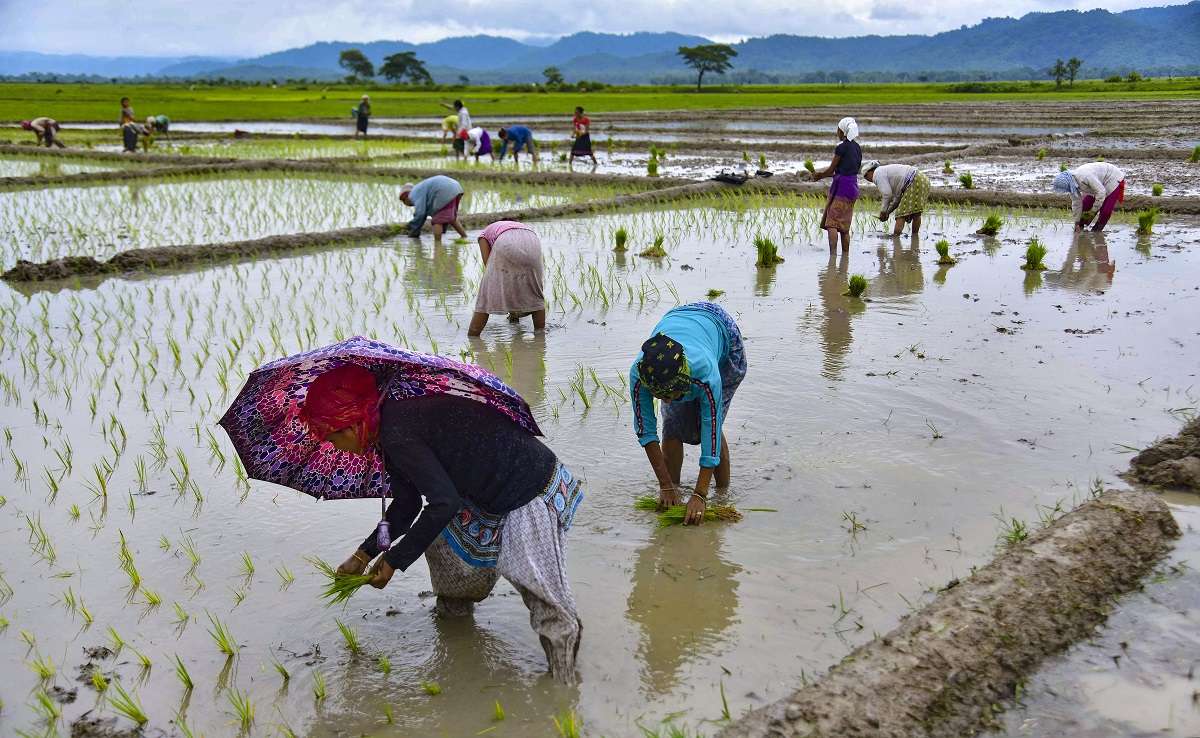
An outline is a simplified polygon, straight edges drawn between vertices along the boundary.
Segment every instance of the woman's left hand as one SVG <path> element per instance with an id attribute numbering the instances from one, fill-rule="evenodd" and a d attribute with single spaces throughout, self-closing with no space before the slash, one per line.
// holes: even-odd
<path id="1" fill-rule="evenodd" d="M 698 525 L 702 524 L 706 507 L 706 502 L 704 498 L 698 495 L 692 494 L 686 506 L 684 521 L 684 525 Z"/>
<path id="2" fill-rule="evenodd" d="M 391 566 L 381 557 L 372 569 L 370 573 L 372 577 L 368 583 L 373 587 L 377 589 L 383 589 L 390 581 L 396 570 Z"/>

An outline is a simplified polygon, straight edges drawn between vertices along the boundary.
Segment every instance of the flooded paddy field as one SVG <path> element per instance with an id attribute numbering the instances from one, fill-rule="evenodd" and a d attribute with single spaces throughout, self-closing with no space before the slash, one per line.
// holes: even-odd
<path id="1" fill-rule="evenodd" d="M 54 177 L 64 175 L 118 170 L 123 167 L 118 163 L 113 163 L 82 159 L 50 159 L 43 157 L 30 157 L 0 156 L 0 178 L 15 177 Z"/>
<path id="2" fill-rule="evenodd" d="M 217 177 L 178 176 L 159 180 L 140 180 L 117 184 L 0 191 L 0 238 L 4 246 L 1 262 L 5 269 L 20 259 L 35 261 L 78 255 L 105 257 L 126 249 L 153 246 L 202 244 L 258 238 L 265 236 L 406 221 L 412 211 L 397 200 L 401 182 L 314 175 L 297 176 L 251 174 Z M 568 187 L 544 188 L 501 184 L 469 188 L 463 199 L 461 213 L 490 212 L 529 207 L 542 207 L 614 193 L 612 188 Z"/>
<path id="3" fill-rule="evenodd" d="M 669 723 L 708 735 L 720 726 L 723 692 L 733 715 L 784 696 L 987 560 L 1017 521 L 1034 528 L 1117 480 L 1133 449 L 1176 429 L 1198 405 L 1195 316 L 1200 308 L 1200 221 L 1166 217 L 1144 238 L 1120 215 L 1105 234 L 1074 236 L 1062 212 L 1007 212 L 998 238 L 975 237 L 985 212 L 964 208 L 930 209 L 920 241 L 885 238 L 863 202 L 848 255 L 829 255 L 812 197 L 707 197 L 673 207 L 537 222 L 545 249 L 549 331 L 542 335 L 494 318 L 479 340 L 464 336 L 482 269 L 477 247 L 404 238 L 242 263 L 35 288 L 0 284 L 0 402 L 5 407 L 0 474 L 11 480 L 0 508 L 0 659 L 18 667 L 1 691 L 0 734 L 68 727 L 86 713 L 133 726 L 111 706 L 118 684 L 142 707 L 153 729 L 211 735 L 237 734 L 236 701 L 256 708 L 251 734 L 352 735 L 559 735 L 553 719 L 575 712 L 588 735 L 626 736 Z M 521 598 L 504 583 L 469 622 L 435 620 L 423 561 L 381 591 L 363 589 L 343 608 L 324 608 L 309 555 L 339 562 L 374 525 L 378 508 L 369 501 L 317 503 L 293 491 L 246 480 L 217 421 L 251 369 L 264 361 L 357 334 L 479 362 L 527 398 L 551 448 L 586 481 L 587 497 L 569 536 L 568 566 L 585 625 L 577 688 L 550 683 Z M 624 376 L 655 320 L 671 306 L 711 296 L 735 316 L 744 333 L 750 369 L 726 424 L 734 471 L 728 499 L 752 511 L 739 523 L 663 529 L 631 502 L 656 486 L 633 436 Z M 774 239 L 786 260 L 773 269 L 756 268 L 753 238 Z M 1044 273 L 1019 269 L 1026 243 L 1035 236 L 1049 248 Z M 1180 523 L 1196 520 L 1199 498 L 1171 497 Z M 864 301 L 843 295 L 854 273 L 870 280 Z M 933 243 L 947 239 L 958 264 L 938 267 Z M 1180 637 L 1200 638 L 1195 617 L 1171 622 Z M 1185 567 L 1169 581 L 1196 590 L 1196 569 Z M 667 258 L 636 256 L 662 234 Z M 613 232 L 629 232 L 629 252 L 612 252 Z M 1176 725 L 1194 725 L 1200 712 L 1175 708 Z M 338 632 L 338 620 L 357 634 L 356 653 Z M 211 633 L 230 632 L 229 657 Z M 1196 550 L 1194 524 L 1178 550 Z M 283 217 L 298 232 L 303 213 Z"/>

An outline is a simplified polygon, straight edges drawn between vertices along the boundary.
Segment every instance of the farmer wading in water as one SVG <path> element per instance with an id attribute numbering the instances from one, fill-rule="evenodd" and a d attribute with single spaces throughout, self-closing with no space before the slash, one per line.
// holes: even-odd
<path id="1" fill-rule="evenodd" d="M 391 479 L 393 499 L 386 512 L 393 544 L 384 551 L 374 530 L 338 569 L 341 574 L 361 574 L 378 557 L 370 571 L 372 587 L 384 588 L 398 570 L 405 571 L 424 554 L 441 616 L 468 616 L 476 603 L 486 598 L 501 575 L 513 585 L 530 611 L 530 623 L 539 636 L 552 674 L 558 681 L 573 682 L 582 626 L 565 570 L 565 535 L 583 495 L 581 485 L 536 436 L 505 413 L 483 402 L 452 394 L 434 394 L 398 399 L 379 390 L 372 371 L 347 363 L 322 373 L 309 387 L 300 415 L 312 433 L 346 452 L 358 454 L 377 444 Z"/>
<path id="2" fill-rule="evenodd" d="M 722 308 L 706 301 L 674 308 L 659 321 L 630 369 L 631 398 L 634 410 L 634 429 L 659 482 L 659 508 L 678 504 L 684 443 L 701 446 L 700 469 L 694 491 L 687 503 L 685 524 L 701 524 L 706 506 L 708 489 L 715 472 L 717 488 L 729 486 L 731 460 L 722 430 L 734 393 L 748 372 L 741 332 L 732 317 Z M 660 447 L 653 399 L 662 400 L 663 440 Z"/>

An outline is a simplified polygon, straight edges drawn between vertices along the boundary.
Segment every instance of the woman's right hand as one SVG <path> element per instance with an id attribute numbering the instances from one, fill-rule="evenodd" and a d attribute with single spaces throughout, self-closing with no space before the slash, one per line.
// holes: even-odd
<path id="1" fill-rule="evenodd" d="M 677 486 L 672 485 L 668 487 L 660 487 L 658 506 L 658 510 L 661 511 L 673 506 L 680 504 L 680 494 Z"/>

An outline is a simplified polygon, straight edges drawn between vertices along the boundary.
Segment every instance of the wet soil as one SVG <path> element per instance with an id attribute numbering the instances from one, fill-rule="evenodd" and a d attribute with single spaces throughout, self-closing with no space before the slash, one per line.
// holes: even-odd
<path id="1" fill-rule="evenodd" d="M 1011 697 L 1018 683 L 1048 656 L 1073 644 L 1105 619 L 1111 599 L 1134 588 L 1168 550 L 1180 531 L 1167 505 L 1151 492 L 1110 491 L 1084 504 L 1021 543 L 1012 544 L 992 562 L 960 581 L 949 585 L 934 600 L 890 632 L 855 650 L 815 683 L 770 706 L 754 711 L 719 733 L 722 738 L 748 738 L 756 736 L 911 738 L 957 738 L 996 725 L 992 705 Z"/>
<path id="2" fill-rule="evenodd" d="M 1183 489 L 1200 492 L 1200 418 L 1194 418 L 1185 425 L 1178 435 L 1161 439 L 1139 453 L 1131 460 L 1129 476 L 1138 482 L 1168 489 Z"/>

